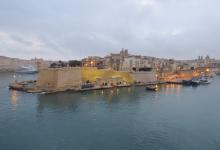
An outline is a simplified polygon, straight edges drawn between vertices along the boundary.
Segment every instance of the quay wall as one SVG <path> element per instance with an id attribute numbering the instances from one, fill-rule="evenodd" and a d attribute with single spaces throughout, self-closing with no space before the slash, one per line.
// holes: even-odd
<path id="1" fill-rule="evenodd" d="M 51 68 L 41 69 L 39 72 L 37 82 L 36 84 L 38 89 L 52 90 L 61 89 L 79 89 L 83 83 L 85 83 L 89 82 L 101 87 L 104 86 L 113 86 L 118 85 L 125 86 L 134 83 L 135 81 L 137 82 L 146 83 L 156 81 L 156 76 L 154 72 L 128 72 L 116 71 L 108 69 L 99 69 L 92 67 L 68 67 L 64 68 Z"/>
<path id="2" fill-rule="evenodd" d="M 220 75 L 220 68 L 219 68 L 214 72 L 218 75 Z"/>
<path id="3" fill-rule="evenodd" d="M 58 78 L 57 82 L 57 86 L 58 88 L 73 87 L 71 86 L 79 87 L 81 84 L 82 77 L 81 76 L 81 69 L 78 67 L 73 69 L 69 68 L 71 69 L 66 69 L 60 70 L 58 71 L 57 80 Z"/>
<path id="4" fill-rule="evenodd" d="M 118 77 L 122 78 L 125 82 L 130 83 L 132 83 L 134 81 L 133 78 L 129 72 L 124 72 L 111 70 L 105 69 L 99 69 L 92 67 L 84 67 L 82 68 L 81 69 L 82 77 L 82 81 L 84 82 L 88 81 L 92 82 L 96 82 L 97 79 L 102 78 L 106 79 L 109 78 L 109 79 L 113 77 L 114 79 L 114 77 Z"/>
<path id="5" fill-rule="evenodd" d="M 58 70 L 47 69 L 43 69 L 39 71 L 36 85 L 38 86 L 36 87 L 47 88 L 55 88 L 57 86 L 58 76 Z"/>
<path id="6" fill-rule="evenodd" d="M 144 83 L 157 81 L 156 74 L 155 72 L 151 71 L 149 72 L 135 72 L 131 73 L 132 76 L 135 82 L 139 82 Z"/>
<path id="7" fill-rule="evenodd" d="M 42 88 L 58 88 L 75 87 L 73 86 L 77 87 L 81 85 L 81 79 L 82 81 L 81 74 L 81 69 L 78 67 L 74 67 L 76 68 L 61 68 L 51 69 L 53 68 L 41 69 L 39 72 L 37 82 L 37 87 Z"/>

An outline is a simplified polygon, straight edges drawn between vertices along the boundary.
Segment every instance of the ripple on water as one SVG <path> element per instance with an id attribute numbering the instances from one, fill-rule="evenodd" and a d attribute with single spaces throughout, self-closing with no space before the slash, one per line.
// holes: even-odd
<path id="1" fill-rule="evenodd" d="M 220 124 L 219 115 L 220 111 L 219 106 L 220 105 L 219 96 L 220 78 L 217 76 L 213 83 L 207 86 L 198 86 L 197 88 L 176 86 L 172 85 L 162 87 L 159 92 L 149 92 L 145 91 L 144 87 L 130 88 L 125 88 L 113 90 L 95 91 L 79 93 L 70 92 L 48 95 L 27 94 L 18 92 L 9 91 L 6 87 L 9 82 L 11 75 L 0 75 L 0 81 L 4 81 L 0 86 L 0 149 L 29 149 L 33 148 L 40 149 L 88 149 L 93 150 L 104 149 L 108 150 L 113 149 L 139 150 L 150 149 L 154 150 L 165 149 L 169 150 L 184 149 L 199 149 L 203 150 L 212 149 L 219 149 L 220 145 Z"/>

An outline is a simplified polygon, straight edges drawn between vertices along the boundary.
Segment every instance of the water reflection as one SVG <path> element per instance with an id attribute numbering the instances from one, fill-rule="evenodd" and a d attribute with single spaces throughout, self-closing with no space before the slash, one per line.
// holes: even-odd
<path id="1" fill-rule="evenodd" d="M 145 87 L 125 88 L 104 90 L 79 93 L 62 93 L 50 95 L 46 95 L 26 94 L 14 91 L 9 91 L 7 87 L 12 74 L 0 75 L 1 80 L 0 101 L 1 106 L 0 111 L 0 144 L 1 149 L 18 149 L 36 147 L 36 149 L 138 149 L 205 149 L 219 149 L 220 145 L 219 139 L 220 131 L 219 107 L 220 103 L 219 99 L 220 77 L 216 77 L 215 81 L 209 85 L 200 86 L 196 88 L 188 87 L 184 87 L 177 85 L 162 85 L 158 92 L 146 91 Z M 15 105 L 16 109 L 10 109 Z M 23 141 L 29 141 L 24 143 Z"/>
<path id="2" fill-rule="evenodd" d="M 40 93 L 37 97 L 38 101 L 38 112 L 42 112 L 44 110 L 49 108 L 52 109 L 62 111 L 76 111 L 80 105 L 91 103 L 98 103 L 103 102 L 108 105 L 115 104 L 121 102 L 129 103 L 134 101 L 137 100 L 133 97 L 142 94 L 147 94 L 144 92 L 144 88 L 136 88 L 138 89 L 130 88 L 114 88 L 112 89 L 100 90 L 94 91 L 80 92 L 82 93 L 68 92 L 61 93 L 46 95 L 40 95 Z"/>
<path id="3" fill-rule="evenodd" d="M 16 107 L 20 98 L 20 93 L 18 91 L 14 90 L 12 90 L 11 93 L 11 105 L 14 107 Z"/>
<path id="4" fill-rule="evenodd" d="M 116 105 L 119 103 L 123 103 L 127 104 L 132 103 L 138 103 L 138 100 L 140 100 L 140 97 L 147 97 L 148 100 L 152 100 L 157 99 L 159 93 L 160 94 L 179 94 L 181 89 L 181 85 L 171 85 L 167 84 L 169 85 L 162 85 L 160 86 L 160 90 L 157 92 L 146 91 L 144 87 L 135 87 L 115 88 L 103 90 L 91 91 L 83 92 L 79 93 L 69 92 L 60 93 L 48 95 L 38 95 L 38 112 L 41 112 L 46 109 L 52 109 L 56 111 L 77 111 L 77 109 L 81 106 L 89 104 L 95 104 L 97 105 L 101 103 L 106 104 L 103 106 L 112 105 Z"/>
<path id="5" fill-rule="evenodd" d="M 80 94 L 74 93 L 76 94 L 68 93 L 56 93 L 58 94 L 44 95 L 38 95 L 38 112 L 42 112 L 45 109 L 51 108 L 58 111 L 62 111 L 66 110 L 77 111 L 75 110 L 79 107 L 78 106 L 82 100 L 83 99 L 83 95 L 82 94 L 80 98 Z"/>
<path id="6" fill-rule="evenodd" d="M 171 94 L 175 94 L 179 95 L 180 92 L 182 88 L 182 85 L 174 84 L 163 84 L 165 85 L 161 85 L 160 88 L 160 92 L 163 94 L 167 94 L 167 95 Z"/>

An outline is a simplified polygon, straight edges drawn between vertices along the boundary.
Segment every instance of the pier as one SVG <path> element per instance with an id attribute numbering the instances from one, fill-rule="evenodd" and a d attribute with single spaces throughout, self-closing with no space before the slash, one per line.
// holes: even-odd
<path id="1" fill-rule="evenodd" d="M 36 85 L 36 80 L 30 80 L 28 81 L 16 82 L 9 85 L 9 89 L 14 90 L 30 93 L 34 93 L 49 94 L 63 92 L 67 91 L 80 92 L 90 91 L 97 90 L 104 90 L 114 88 L 122 88 L 126 87 L 141 86 L 161 85 L 162 84 L 169 84 L 169 83 L 162 81 L 151 82 L 147 83 L 133 84 L 122 85 L 104 86 L 97 86 L 89 88 L 78 88 L 74 87 L 64 88 L 57 89 L 53 88 L 37 88 Z"/>

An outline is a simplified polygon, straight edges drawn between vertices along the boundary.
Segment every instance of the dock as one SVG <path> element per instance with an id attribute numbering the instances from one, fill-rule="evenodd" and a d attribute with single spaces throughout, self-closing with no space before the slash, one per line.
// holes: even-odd
<path id="1" fill-rule="evenodd" d="M 97 90 L 103 90 L 115 88 L 120 88 L 136 86 L 147 86 L 156 85 L 165 84 L 168 82 L 160 81 L 146 83 L 134 84 L 119 85 L 107 86 L 96 86 L 89 88 L 83 88 L 69 87 L 56 89 L 54 88 L 40 88 L 36 87 L 36 80 L 30 80 L 28 81 L 16 82 L 9 85 L 9 89 L 14 90 L 30 93 L 36 93 L 47 94 L 51 94 L 56 93 L 69 91 L 78 92 L 92 91 Z"/>
<path id="2" fill-rule="evenodd" d="M 170 84 L 182 84 L 182 81 L 168 81 L 165 83 Z"/>

